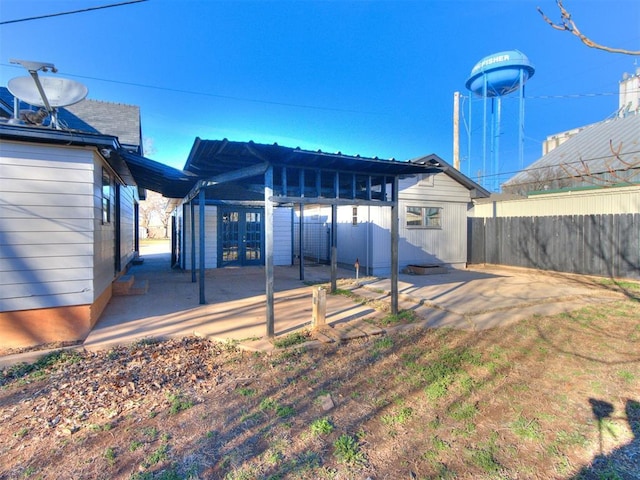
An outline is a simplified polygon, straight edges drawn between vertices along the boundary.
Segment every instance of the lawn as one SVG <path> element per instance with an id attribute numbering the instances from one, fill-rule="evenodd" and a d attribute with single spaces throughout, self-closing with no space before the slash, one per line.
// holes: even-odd
<path id="1" fill-rule="evenodd" d="M 272 355 L 238 351 L 233 343 L 214 343 L 195 338 L 159 342 L 147 341 L 101 353 L 56 353 L 31 366 L 22 365 L 4 371 L 0 378 L 0 478 L 149 479 L 430 479 L 434 478 L 485 479 L 520 478 L 563 479 L 637 479 L 640 471 L 640 303 L 633 298 L 591 306 L 568 314 L 531 318 L 507 327 L 479 332 L 415 329 L 311 349 L 297 346 L 297 336 Z"/>

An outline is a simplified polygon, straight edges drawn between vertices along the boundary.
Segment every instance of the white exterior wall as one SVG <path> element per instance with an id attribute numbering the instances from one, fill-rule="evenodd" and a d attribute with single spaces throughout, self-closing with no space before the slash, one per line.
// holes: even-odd
<path id="1" fill-rule="evenodd" d="M 117 180 L 117 176 L 109 166 L 94 152 L 94 163 L 95 167 L 93 173 L 94 185 L 93 192 L 94 222 L 95 241 L 94 246 L 94 289 L 97 298 L 113 281 L 116 276 L 121 273 L 115 271 L 115 254 L 116 196 L 115 192 Z M 134 257 L 135 251 L 134 205 L 137 200 L 137 187 L 120 185 L 120 265 L 123 272 Z M 111 178 L 111 220 L 108 224 L 102 222 L 102 178 L 103 168 L 107 171 Z"/>
<path id="2" fill-rule="evenodd" d="M 286 266 L 292 264 L 292 207 L 276 207 L 274 210 L 273 224 L 274 232 L 274 265 L 282 265 Z"/>
<path id="3" fill-rule="evenodd" d="M 640 212 L 640 186 L 571 191 L 549 194 L 533 195 L 525 199 L 500 201 L 475 205 L 469 212 L 469 216 L 479 218 L 504 217 L 553 216 L 568 215 L 615 214 L 632 214 Z"/>
<path id="4" fill-rule="evenodd" d="M 120 239 L 121 263 L 123 267 L 130 263 L 135 258 L 135 232 L 136 228 L 135 221 L 135 205 L 138 201 L 138 192 L 137 187 L 127 186 L 121 186 L 121 213 Z"/>
<path id="5" fill-rule="evenodd" d="M 379 211 L 381 207 L 357 206 L 358 225 L 353 225 L 353 206 L 342 206 L 337 209 L 338 263 L 344 264 L 348 268 L 354 265 L 357 258 L 363 272 L 366 272 L 373 263 L 373 249 L 371 248 L 372 240 L 371 236 L 372 228 L 372 219 L 379 217 Z M 330 225 L 331 209 L 327 208 L 325 212 Z"/>
<path id="6" fill-rule="evenodd" d="M 466 266 L 467 250 L 467 212 L 470 201 L 470 194 L 468 190 L 450 177 L 443 173 L 433 176 L 409 177 L 399 181 L 399 265 L 401 270 L 411 264 L 445 264 L 457 267 Z M 390 275 L 391 257 L 390 221 L 391 213 L 390 207 L 370 207 L 362 206 L 358 208 L 358 226 L 352 226 L 352 207 L 338 207 L 338 261 L 348 266 L 353 264 L 357 257 L 362 268 L 371 267 L 371 273 L 375 275 Z M 442 228 L 418 228 L 406 226 L 406 206 L 442 207 Z"/>
<path id="7" fill-rule="evenodd" d="M 216 206 L 205 206 L 205 269 L 218 268 L 217 259 L 217 233 L 218 211 Z M 182 239 L 182 258 L 181 267 L 187 270 L 191 270 L 191 224 L 190 207 L 187 203 L 184 207 L 184 212 L 182 224 L 183 230 L 181 237 Z M 199 269 L 200 253 L 200 213 L 199 206 L 195 204 L 194 208 L 195 230 L 195 268 Z M 182 213 L 183 207 L 182 205 L 178 207 L 178 211 Z"/>
<path id="8" fill-rule="evenodd" d="M 8 311 L 91 304 L 100 292 L 96 292 L 93 280 L 94 258 L 94 196 L 95 192 L 94 165 L 94 152 L 90 149 L 61 146 L 42 145 L 3 141 L 0 145 L 0 311 Z M 113 237 L 111 237 L 111 276 L 113 280 Z"/>

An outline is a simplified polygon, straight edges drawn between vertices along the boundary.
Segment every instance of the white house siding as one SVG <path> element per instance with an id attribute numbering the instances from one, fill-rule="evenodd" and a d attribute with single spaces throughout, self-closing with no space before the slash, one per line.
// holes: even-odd
<path id="1" fill-rule="evenodd" d="M 216 206 L 205 206 L 205 269 L 218 268 L 217 259 L 217 233 L 218 211 Z M 177 210 L 178 214 L 183 217 L 183 222 L 176 222 L 177 224 L 181 223 L 183 229 L 181 237 L 182 239 L 182 256 L 181 267 L 191 271 L 191 224 L 190 207 L 188 204 L 184 206 L 184 215 L 182 205 Z M 195 221 L 195 253 L 196 269 L 199 269 L 200 235 L 200 223 L 199 206 L 195 205 L 194 209 Z"/>
<path id="2" fill-rule="evenodd" d="M 552 216 L 568 215 L 631 214 L 640 212 L 640 186 L 629 186 L 625 187 L 571 191 L 548 194 L 533 195 L 524 199 L 499 201 L 474 205 L 468 216 L 480 218 L 507 217 Z"/>
<path id="3" fill-rule="evenodd" d="M 292 261 L 292 207 L 276 207 L 274 210 L 273 224 L 274 234 L 274 265 L 291 265 Z"/>
<path id="4" fill-rule="evenodd" d="M 0 312 L 91 304 L 94 299 L 93 277 L 94 205 L 94 154 L 90 149 L 21 143 L 6 141 L 0 145 Z"/>
<path id="5" fill-rule="evenodd" d="M 94 284 L 95 300 L 110 286 L 116 276 L 124 271 L 134 256 L 134 205 L 137 199 L 137 188 L 120 185 L 120 236 L 119 240 L 120 246 L 120 263 L 121 271 L 116 272 L 115 257 L 115 226 L 116 222 L 115 213 L 115 191 L 118 177 L 104 161 L 95 152 L 94 157 L 93 184 L 93 226 L 95 230 L 94 261 Z M 107 223 L 102 222 L 102 178 L 103 168 L 110 174 L 112 186 L 111 191 L 111 221 Z"/>
<path id="6" fill-rule="evenodd" d="M 130 263 L 135 258 L 135 205 L 138 199 L 137 187 L 127 186 L 121 186 L 121 198 L 120 217 L 121 225 L 120 240 L 121 264 L 123 267 Z"/>
<path id="7" fill-rule="evenodd" d="M 467 251 L 467 210 L 471 200 L 469 190 L 444 173 L 435 175 L 415 177 L 402 180 L 400 184 L 400 199 L 399 212 L 400 224 L 399 261 L 401 269 L 411 264 L 444 264 L 462 268 L 466 265 Z M 406 210 L 408 206 L 438 207 L 442 209 L 441 228 L 424 228 L 406 227 Z"/>
<path id="8" fill-rule="evenodd" d="M 357 225 L 353 224 L 353 206 L 346 207 L 338 207 L 337 212 L 338 262 L 349 268 L 358 260 L 363 272 L 367 271 L 370 266 L 374 265 L 373 250 L 371 246 L 373 240 L 372 232 L 375 228 L 374 221 L 379 224 L 380 211 L 381 207 L 357 206 Z M 330 207 L 327 211 L 327 216 L 330 222 Z M 385 211 L 389 212 L 388 207 Z"/>
<path id="9" fill-rule="evenodd" d="M 466 266 L 467 248 L 467 211 L 470 200 L 470 192 L 446 174 L 442 173 L 434 176 L 408 177 L 399 181 L 399 265 L 401 270 L 411 264 L 444 264 L 456 267 Z M 390 241 L 390 207 L 369 207 L 360 206 L 358 210 L 358 226 L 352 226 L 352 207 L 338 207 L 338 261 L 343 264 L 352 265 L 357 257 L 362 268 L 370 267 L 373 275 L 389 275 L 391 266 Z M 442 228 L 407 228 L 406 223 L 406 206 L 442 207 Z"/>

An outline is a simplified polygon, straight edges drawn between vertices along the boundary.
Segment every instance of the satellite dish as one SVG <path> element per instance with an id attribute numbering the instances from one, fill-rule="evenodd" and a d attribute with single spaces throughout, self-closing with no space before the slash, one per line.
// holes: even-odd
<path id="1" fill-rule="evenodd" d="M 7 85 L 8 89 L 14 96 L 31 105 L 42 107 L 49 107 L 54 108 L 67 106 L 75 104 L 83 100 L 88 95 L 88 90 L 86 86 L 73 80 L 63 78 L 49 77 L 38 77 L 49 105 L 47 106 L 45 100 L 42 96 L 36 83 L 32 77 L 17 77 L 10 80 Z"/>

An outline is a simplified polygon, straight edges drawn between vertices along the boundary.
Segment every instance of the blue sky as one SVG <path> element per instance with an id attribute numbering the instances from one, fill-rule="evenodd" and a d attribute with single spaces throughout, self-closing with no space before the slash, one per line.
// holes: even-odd
<path id="1" fill-rule="evenodd" d="M 148 157 L 181 169 L 196 137 L 279 144 L 293 147 L 405 160 L 432 153 L 452 162 L 453 93 L 458 90 L 468 97 L 464 84 L 476 62 L 489 54 L 516 49 L 524 53 L 537 70 L 525 88 L 525 166 L 541 156 L 541 142 L 548 135 L 605 119 L 618 109 L 618 85 L 623 74 L 640 68 L 640 58 L 590 49 L 569 33 L 556 31 L 545 24 L 535 8 L 539 5 L 553 21 L 561 18 L 554 0 L 520 1 L 326 1 L 322 2 L 151 0 L 141 3 L 43 19 L 0 25 L 0 84 L 6 86 L 8 79 L 27 73 L 8 61 L 12 58 L 54 62 L 60 75 L 87 84 L 90 99 L 140 105 Z M 640 51 L 640 1 L 606 1 L 564 0 L 582 32 L 601 44 Z M 506 180 L 520 168 L 517 145 L 517 95 L 503 99 L 499 164 L 482 183 L 488 186 Z M 0 21 L 4 21 L 106 5 L 116 0 L 1 0 Z M 474 98 L 472 117 L 472 156 L 467 158 L 467 132 L 461 127 L 461 170 L 476 180 L 483 165 L 481 149 L 475 147 L 482 135 L 482 99 Z"/>

